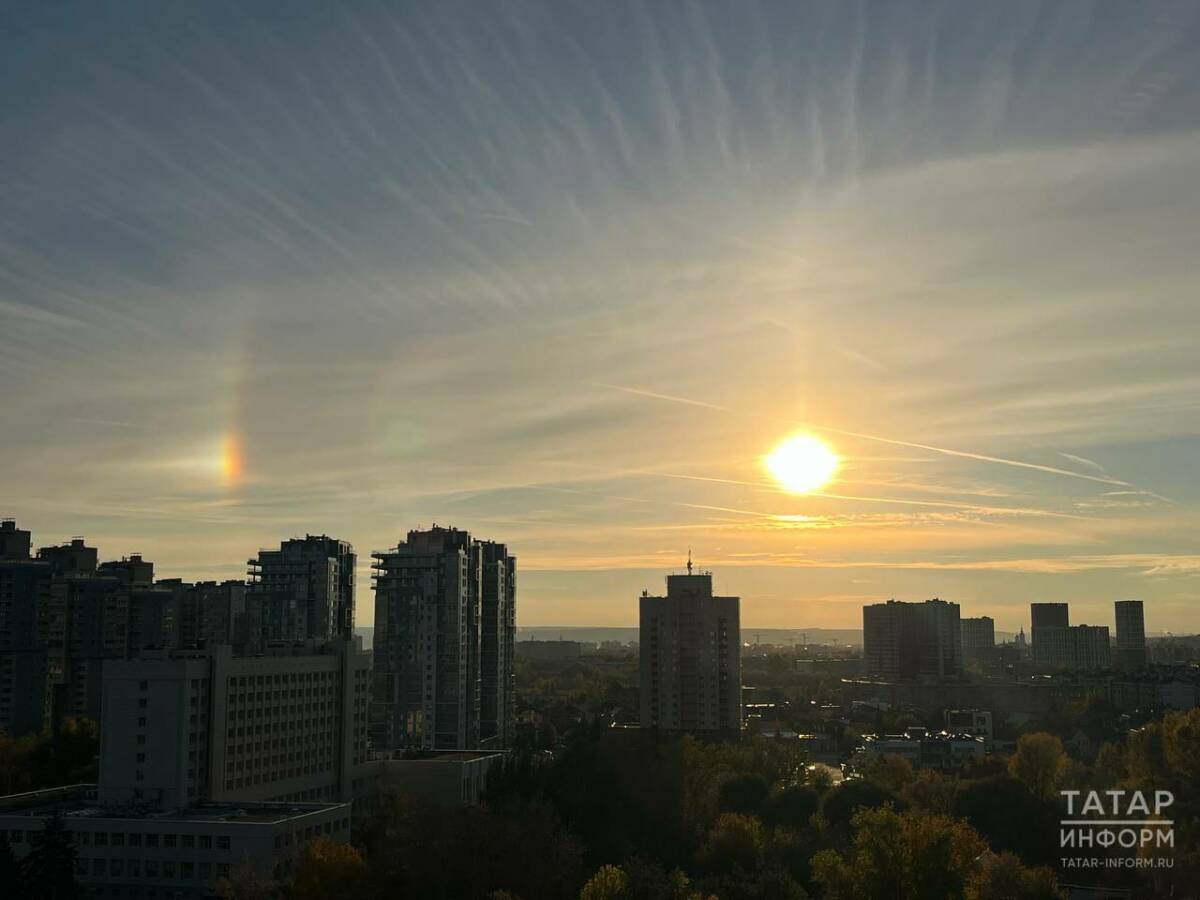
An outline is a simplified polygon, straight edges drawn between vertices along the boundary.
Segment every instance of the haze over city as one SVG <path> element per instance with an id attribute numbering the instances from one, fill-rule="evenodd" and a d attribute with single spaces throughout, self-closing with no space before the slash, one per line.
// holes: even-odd
<path id="1" fill-rule="evenodd" d="M 742 627 L 860 627 L 865 602 L 942 597 L 1010 632 L 1027 625 L 1030 601 L 1070 602 L 1073 621 L 1110 623 L 1114 599 L 1144 599 L 1148 631 L 1200 632 L 1200 318 L 1193 265 L 1200 218 L 1200 9 L 1193 5 L 958 4 L 931 15 L 927 7 L 789 4 L 674 7 L 519 3 L 421 8 L 419 18 L 377 2 L 284 13 L 284 4 L 216 3 L 194 6 L 42 7 L 8 11 L 0 37 L 0 208 L 0 373 L 5 393 L 0 508 L 46 545 L 81 533 L 108 558 L 140 551 L 163 577 L 241 578 L 248 557 L 288 536 L 320 531 L 354 543 L 360 556 L 358 626 L 370 626 L 369 555 L 436 521 L 504 542 L 519 560 L 519 625 L 636 625 L 637 595 L 692 558 L 742 603 Z"/>

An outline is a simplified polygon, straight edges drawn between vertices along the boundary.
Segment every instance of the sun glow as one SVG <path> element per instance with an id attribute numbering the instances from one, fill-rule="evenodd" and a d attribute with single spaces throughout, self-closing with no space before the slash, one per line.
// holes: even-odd
<path id="1" fill-rule="evenodd" d="M 834 478 L 840 463 L 840 457 L 825 443 L 812 435 L 800 433 L 790 436 L 779 443 L 764 459 L 765 468 L 781 487 L 790 493 L 799 494 L 811 492 L 827 485 Z"/>

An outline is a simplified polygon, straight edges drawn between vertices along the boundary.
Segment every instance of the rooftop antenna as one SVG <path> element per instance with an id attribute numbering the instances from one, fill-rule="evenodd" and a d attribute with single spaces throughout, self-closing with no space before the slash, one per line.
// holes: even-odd
<path id="1" fill-rule="evenodd" d="M 688 552 L 687 571 L 690 576 L 692 573 L 693 565 L 691 557 L 691 550 L 689 546 Z"/>

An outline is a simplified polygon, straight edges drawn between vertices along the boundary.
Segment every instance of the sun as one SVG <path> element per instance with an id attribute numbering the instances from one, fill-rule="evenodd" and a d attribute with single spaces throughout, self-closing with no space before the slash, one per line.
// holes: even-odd
<path id="1" fill-rule="evenodd" d="M 772 477 L 789 493 L 802 494 L 817 490 L 830 482 L 836 473 L 840 463 L 840 457 L 825 443 L 812 435 L 800 433 L 790 436 L 779 443 L 764 459 L 764 465 Z"/>

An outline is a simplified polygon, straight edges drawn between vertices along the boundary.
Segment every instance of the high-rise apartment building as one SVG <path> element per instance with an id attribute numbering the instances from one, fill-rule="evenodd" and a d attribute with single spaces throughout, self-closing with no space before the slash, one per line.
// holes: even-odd
<path id="1" fill-rule="evenodd" d="M 1047 668 L 1105 669 L 1112 664 L 1108 626 L 1070 625 L 1068 605 L 1063 603 L 1033 603 L 1031 607 L 1032 656 L 1035 664 Z"/>
<path id="2" fill-rule="evenodd" d="M 964 665 L 974 665 L 980 667 L 985 667 L 993 663 L 996 657 L 994 621 L 991 617 L 960 617 L 960 627 Z"/>
<path id="3" fill-rule="evenodd" d="M 375 591 L 374 688 L 372 703 L 372 742 L 377 750 L 498 748 L 508 745 L 512 730 L 513 639 L 515 630 L 515 562 L 504 545 L 474 540 L 466 531 L 435 526 L 427 531 L 414 530 L 394 549 L 373 554 Z"/>
<path id="4" fill-rule="evenodd" d="M 278 550 L 261 550 L 257 558 L 248 561 L 250 579 L 249 590 L 262 610 L 264 640 L 329 640 L 353 635 L 354 611 L 354 591 L 356 556 L 350 544 L 324 535 L 307 535 L 302 539 L 293 539 L 282 542 Z"/>
<path id="5" fill-rule="evenodd" d="M 189 805 L 202 801 L 285 801 L 348 800 L 354 796 L 354 781 L 366 765 L 370 663 L 357 642 L 340 640 L 326 644 L 310 643 L 271 645 L 262 656 L 235 657 L 227 644 L 198 651 L 171 651 L 108 663 L 105 669 L 100 776 L 102 802 L 140 802 L 166 808 Z"/>
<path id="6" fill-rule="evenodd" d="M 920 603 L 895 601 L 869 605 L 863 607 L 864 661 L 866 672 L 891 680 L 952 677 L 962 675 L 963 657 L 960 612 L 958 604 L 936 599 Z"/>
<path id="7" fill-rule="evenodd" d="M 47 654 L 42 612 L 48 601 L 51 582 L 50 564 L 30 558 L 30 533 L 17 528 L 13 520 L 0 521 L 0 730 L 13 737 L 40 731 L 45 723 L 47 711 Z"/>
<path id="8" fill-rule="evenodd" d="M 1116 663 L 1123 668 L 1131 669 L 1146 665 L 1146 644 L 1143 603 L 1139 600 L 1115 601 L 1116 645 Z"/>
<path id="9" fill-rule="evenodd" d="M 31 549 L 31 531 L 19 529 L 13 519 L 0 520 L 0 560 L 14 560 L 18 561 L 30 559 Z"/>
<path id="10" fill-rule="evenodd" d="M 1031 603 L 1031 650 L 1034 663 L 1041 665 L 1070 665 L 1064 661 L 1067 657 L 1070 638 L 1058 632 L 1069 627 L 1069 609 L 1067 603 Z"/>
<path id="11" fill-rule="evenodd" d="M 639 601 L 640 681 L 640 724 L 645 729 L 736 734 L 742 729 L 740 642 L 740 598 L 733 596 L 713 596 L 711 572 L 693 573 L 690 558 L 686 575 L 668 575 L 666 596 L 651 596 L 644 591 Z"/>
<path id="12" fill-rule="evenodd" d="M 194 584 L 173 582 L 178 608 L 178 646 L 185 648 L 209 645 L 230 644 L 237 655 L 252 655 L 263 647 L 262 595 L 248 590 L 245 581 L 229 580 L 223 582 L 201 582 Z"/>
<path id="13" fill-rule="evenodd" d="M 475 548 L 480 557 L 480 746 L 486 748 L 505 748 L 511 746 L 515 716 L 515 558 L 509 554 L 506 545 L 488 541 L 476 541 Z"/>

